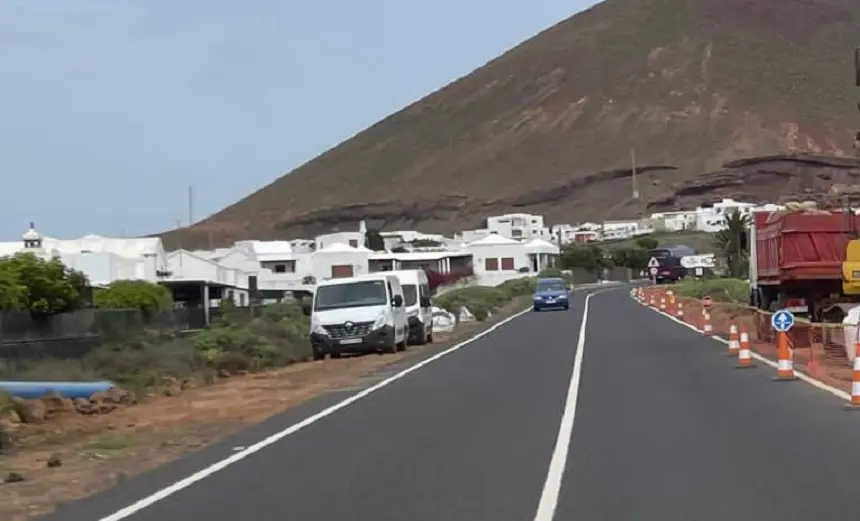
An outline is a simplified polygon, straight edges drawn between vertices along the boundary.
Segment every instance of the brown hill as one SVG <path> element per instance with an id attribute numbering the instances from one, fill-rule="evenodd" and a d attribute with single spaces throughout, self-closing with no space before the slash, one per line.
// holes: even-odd
<path id="1" fill-rule="evenodd" d="M 833 181 L 849 186 L 857 182 L 852 161 L 780 158 L 731 163 L 741 158 L 806 151 L 819 156 L 851 155 L 852 130 L 859 124 L 853 85 L 852 50 L 860 41 L 860 3 L 856 0 L 608 0 L 549 29 L 466 76 L 385 119 L 264 188 L 190 228 L 165 234 L 166 244 L 175 246 L 180 232 L 184 247 L 223 244 L 241 238 L 297 237 L 350 227 L 362 217 L 386 228 L 413 228 L 447 232 L 478 225 L 485 216 L 512 211 L 541 212 L 554 222 L 623 217 L 639 212 L 679 208 L 730 196 L 766 199 L 802 194 L 826 198 Z M 643 172 L 639 185 L 646 206 L 632 203 L 629 167 L 632 147 Z"/>

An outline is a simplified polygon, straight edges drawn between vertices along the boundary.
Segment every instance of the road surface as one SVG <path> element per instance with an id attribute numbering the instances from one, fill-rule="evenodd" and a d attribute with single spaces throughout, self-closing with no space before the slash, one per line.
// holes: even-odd
<path id="1" fill-rule="evenodd" d="M 586 294 L 576 293 L 570 312 L 527 313 L 470 343 L 387 384 L 380 374 L 374 391 L 331 413 L 327 408 L 359 392 L 353 388 L 319 398 L 240 435 L 85 500 L 67 505 L 46 519 L 53 521 L 252 521 L 408 521 L 796 521 L 853 519 L 860 478 L 860 413 L 842 411 L 840 399 L 802 382 L 772 382 L 769 366 L 737 371 L 721 345 L 634 303 L 624 288 L 590 296 L 584 337 L 581 330 Z M 280 431 L 282 438 L 261 448 L 252 445 Z M 303 429 L 283 430 L 309 417 Z M 231 456 L 236 460 L 209 467 Z"/>

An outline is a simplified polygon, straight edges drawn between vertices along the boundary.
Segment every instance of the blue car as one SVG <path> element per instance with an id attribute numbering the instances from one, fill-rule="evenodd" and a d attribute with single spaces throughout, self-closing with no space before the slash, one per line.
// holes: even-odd
<path id="1" fill-rule="evenodd" d="M 569 289 L 565 280 L 561 278 L 543 278 L 538 280 L 536 289 L 533 295 L 533 311 L 537 312 L 546 309 L 569 309 Z"/>

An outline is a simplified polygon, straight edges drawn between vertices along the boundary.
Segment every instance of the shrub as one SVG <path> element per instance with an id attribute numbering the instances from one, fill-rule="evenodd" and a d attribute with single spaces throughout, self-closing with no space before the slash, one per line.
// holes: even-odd
<path id="1" fill-rule="evenodd" d="M 295 304 L 279 304 L 265 307 L 254 319 L 237 309 L 227 313 L 201 332 L 191 335 L 163 334 L 145 331 L 131 337 L 102 345 L 80 359 L 66 360 L 47 358 L 9 362 L 0 361 L 0 379 L 93 381 L 103 379 L 111 380 L 121 386 L 138 392 L 160 385 L 165 376 L 180 379 L 195 377 L 208 382 L 218 370 L 233 374 L 242 371 L 254 371 L 282 366 L 311 359 L 311 350 L 306 337 L 309 325 L 308 319 Z"/>
<path id="2" fill-rule="evenodd" d="M 673 288 L 679 296 L 699 299 L 709 296 L 715 302 L 724 302 L 744 304 L 748 302 L 749 298 L 749 284 L 745 280 L 730 278 L 704 278 L 702 279 L 685 279 L 676 284 Z"/>
<path id="3" fill-rule="evenodd" d="M 142 280 L 116 280 L 103 289 L 96 290 L 93 296 L 95 306 L 105 309 L 138 309 L 146 316 L 172 309 L 173 304 L 171 292 L 161 285 Z"/>
<path id="4" fill-rule="evenodd" d="M 519 297 L 530 294 L 533 290 L 535 279 L 527 277 L 508 281 L 496 287 L 490 287 L 474 286 L 453 290 L 435 299 L 436 305 L 454 314 L 458 314 L 461 308 L 466 307 L 480 321 L 485 320 L 490 314 Z"/>

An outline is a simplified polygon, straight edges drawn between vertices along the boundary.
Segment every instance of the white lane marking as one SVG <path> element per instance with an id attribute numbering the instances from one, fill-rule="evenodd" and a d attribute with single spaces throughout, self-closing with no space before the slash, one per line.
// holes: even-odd
<path id="1" fill-rule="evenodd" d="M 429 358 L 415 364 L 356 394 L 254 444 L 187 477 L 105 517 L 101 518 L 97 521 L 120 521 L 194 484 L 257 452 L 306 427 L 391 384 L 413 372 L 446 356 L 485 336 L 517 318 L 531 312 L 531 306 L 503 320 L 483 331 Z M 590 289 L 590 285 L 574 289 L 583 290 Z M 585 306 L 586 310 L 588 299 L 593 295 L 587 295 Z"/>
<path id="2" fill-rule="evenodd" d="M 585 336 L 590 300 L 596 293 L 592 293 L 587 296 L 584 303 L 583 311 L 572 372 L 556 442 L 551 458 L 546 480 L 543 487 L 534 521 L 552 521 L 557 507 L 573 429 L 580 383 L 585 343 Z"/>
<path id="3" fill-rule="evenodd" d="M 851 398 L 849 393 L 827 384 L 810 376 L 807 374 L 796 370 L 795 375 L 801 380 L 819 389 L 827 392 L 846 401 Z M 703 332 L 693 325 L 680 320 L 669 314 L 656 309 L 650 308 L 646 303 L 640 302 L 634 298 L 634 301 L 647 308 L 679 324 L 699 333 Z M 751 351 L 751 356 L 755 359 L 775 369 L 778 368 L 778 362 L 765 357 L 754 351 Z M 710 336 L 714 340 L 728 345 L 729 340 L 716 336 Z"/>

